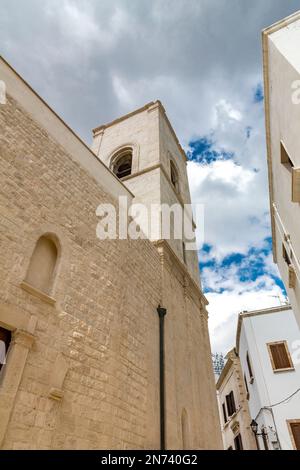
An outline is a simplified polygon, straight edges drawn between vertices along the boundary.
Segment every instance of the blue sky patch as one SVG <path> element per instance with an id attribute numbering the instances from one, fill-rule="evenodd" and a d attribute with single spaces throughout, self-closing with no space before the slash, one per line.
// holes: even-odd
<path id="1" fill-rule="evenodd" d="M 263 87 L 261 83 L 259 83 L 255 89 L 254 94 L 254 101 L 255 103 L 259 103 L 263 101 L 264 99 Z"/>
<path id="2" fill-rule="evenodd" d="M 211 136 L 204 136 L 189 142 L 189 149 L 187 152 L 187 156 L 189 160 L 204 164 L 209 164 L 214 162 L 218 160 L 226 160 L 231 159 L 235 156 L 233 152 L 229 152 L 223 149 L 218 149 L 214 148 L 215 143 Z"/>
<path id="3" fill-rule="evenodd" d="M 265 276 L 271 277 L 274 281 L 281 289 L 284 295 L 286 295 L 283 283 L 280 278 L 269 272 L 269 268 L 266 263 L 266 259 L 270 254 L 272 250 L 272 237 L 265 238 L 261 247 L 251 247 L 246 254 L 238 253 L 232 253 L 226 256 L 220 261 L 213 257 L 207 259 L 207 256 L 211 253 L 212 249 L 211 245 L 204 245 L 200 253 L 200 269 L 203 276 L 204 292 L 209 293 L 215 292 L 222 293 L 226 288 L 222 284 L 232 277 L 237 277 L 240 283 L 250 283 L 258 281 Z M 216 286 L 205 285 L 205 273 L 207 269 L 216 273 L 218 280 Z M 256 287 L 261 289 L 265 287 L 265 282 L 263 278 Z M 201 262 L 202 255 L 206 257 L 206 262 Z"/>

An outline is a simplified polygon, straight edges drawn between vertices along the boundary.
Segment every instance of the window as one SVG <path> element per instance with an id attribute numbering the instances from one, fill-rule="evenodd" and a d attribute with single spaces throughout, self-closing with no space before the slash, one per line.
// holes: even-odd
<path id="1" fill-rule="evenodd" d="M 289 264 L 290 266 L 291 262 L 290 259 L 284 244 L 282 244 L 282 252 L 283 258 L 288 266 Z"/>
<path id="2" fill-rule="evenodd" d="M 33 287 L 49 295 L 53 284 L 57 261 L 58 254 L 57 245 L 54 241 L 52 235 L 45 235 L 38 240 L 31 258 L 29 267 L 25 281 Z"/>
<path id="3" fill-rule="evenodd" d="M 300 169 L 298 168 L 294 168 L 294 165 L 290 158 L 290 157 L 283 143 L 281 142 L 280 146 L 281 163 L 290 171 L 288 172 L 292 172 L 292 202 L 300 202 Z"/>
<path id="4" fill-rule="evenodd" d="M 246 395 L 248 401 L 250 397 L 250 395 L 247 381 L 246 374 L 244 374 L 244 379 L 246 390 Z"/>
<path id="5" fill-rule="evenodd" d="M 251 385 L 252 384 L 254 380 L 254 377 L 252 369 L 251 361 L 249 355 L 248 351 L 246 355 L 246 359 L 249 375 Z"/>
<path id="6" fill-rule="evenodd" d="M 7 354 L 11 341 L 12 338 L 11 331 L 5 329 L 1 327 L 0 328 L 0 371 L 6 362 L 6 358 Z"/>
<path id="7" fill-rule="evenodd" d="M 113 157 L 114 162 L 112 168 L 113 171 L 116 176 L 120 179 L 124 178 L 132 174 L 132 149 L 123 149 L 122 151 L 117 154 L 117 156 Z"/>
<path id="8" fill-rule="evenodd" d="M 228 423 L 227 422 L 227 415 L 226 410 L 225 403 L 223 403 L 222 406 L 224 420 L 224 424 Z"/>
<path id="9" fill-rule="evenodd" d="M 184 263 L 186 264 L 186 251 L 185 242 L 182 242 L 182 250 Z"/>
<path id="10" fill-rule="evenodd" d="M 293 445 L 296 450 L 300 450 L 300 420 L 289 420 L 288 423 L 289 428 L 293 444 Z"/>
<path id="11" fill-rule="evenodd" d="M 276 342 L 267 344 L 273 370 L 276 371 L 293 370 L 294 368 L 293 364 L 288 348 L 286 341 Z"/>
<path id="12" fill-rule="evenodd" d="M 226 400 L 228 415 L 230 417 L 236 412 L 236 408 L 233 391 L 232 391 L 227 395 L 226 396 Z"/>
<path id="13" fill-rule="evenodd" d="M 292 202 L 300 202 L 300 169 L 298 168 L 292 168 Z"/>
<path id="14" fill-rule="evenodd" d="M 177 192 L 179 189 L 179 185 L 178 174 L 177 170 L 173 161 L 171 159 L 170 164 L 170 175 L 172 184 L 174 187 Z"/>
<path id="15" fill-rule="evenodd" d="M 290 167 L 293 167 L 293 164 L 285 147 L 282 141 L 280 144 L 280 150 L 281 162 L 282 164 L 286 164 Z"/>
<path id="16" fill-rule="evenodd" d="M 288 266 L 288 284 L 289 288 L 294 289 L 296 286 L 296 272 L 293 266 L 289 255 L 286 249 L 284 244 L 282 244 L 282 254 L 285 261 Z"/>
<path id="17" fill-rule="evenodd" d="M 240 434 L 238 434 L 234 439 L 235 450 L 243 450 L 243 448 L 242 439 Z"/>

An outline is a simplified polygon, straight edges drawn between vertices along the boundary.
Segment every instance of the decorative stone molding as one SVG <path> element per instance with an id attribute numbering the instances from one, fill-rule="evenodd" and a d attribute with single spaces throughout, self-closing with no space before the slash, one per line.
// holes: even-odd
<path id="1" fill-rule="evenodd" d="M 139 172 L 139 162 L 140 150 L 139 145 L 135 142 L 128 142 L 121 145 L 120 145 L 113 150 L 109 155 L 106 160 L 107 166 L 110 168 L 111 172 L 116 161 L 119 157 L 123 149 L 130 149 L 132 152 L 132 166 L 131 175 L 129 176 L 133 176 Z M 121 181 L 125 181 L 127 177 L 123 179 Z"/>
<path id="2" fill-rule="evenodd" d="M 239 433 L 240 429 L 240 425 L 238 421 L 234 421 L 231 425 L 230 427 L 232 431 L 235 435 Z"/>
<path id="3" fill-rule="evenodd" d="M 4 304 L 0 304 L 0 325 L 12 331 L 12 340 L 7 357 L 7 364 L 2 368 L 0 378 L 0 449 L 3 442 L 7 427 L 9 423 L 15 399 L 22 377 L 27 358 L 28 353 L 34 342 L 34 333 L 37 321 L 37 318 L 31 315 L 27 312 L 19 309 L 12 305 Z"/>
<path id="4" fill-rule="evenodd" d="M 16 344 L 21 346 L 29 350 L 31 348 L 34 341 L 34 335 L 26 331 L 20 330 L 15 330 L 12 336 L 12 340 L 11 345 Z"/>
<path id="5" fill-rule="evenodd" d="M 32 295 L 47 303 L 51 305 L 55 305 L 56 301 L 54 298 L 36 288 L 32 286 L 25 281 L 22 281 L 20 285 L 21 288 Z"/>

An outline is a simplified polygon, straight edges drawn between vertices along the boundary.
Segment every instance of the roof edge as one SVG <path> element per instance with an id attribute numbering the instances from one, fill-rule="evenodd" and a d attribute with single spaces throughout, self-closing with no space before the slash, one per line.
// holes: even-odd
<path id="1" fill-rule="evenodd" d="M 287 305 L 281 305 L 276 307 L 272 307 L 264 309 L 249 311 L 244 311 L 239 313 L 238 318 L 237 326 L 236 339 L 236 351 L 238 355 L 239 353 L 240 336 L 241 332 L 242 322 L 244 318 L 269 314 L 278 313 L 283 311 L 292 310 L 292 306 L 289 304 L 285 304 Z"/>
<path id="2" fill-rule="evenodd" d="M 79 136 L 51 107 L 31 86 L 14 68 L 10 63 L 6 61 L 2 55 L 0 55 L 0 66 L 3 65 L 3 73 L 7 76 L 15 91 L 15 94 L 22 97 L 23 101 L 26 101 L 25 93 L 21 93 L 16 81 L 18 81 L 36 101 L 40 106 L 44 106 L 49 113 L 44 119 L 56 126 L 55 122 L 63 126 L 70 133 L 82 150 L 84 152 L 90 157 L 93 166 L 98 168 L 102 171 L 106 173 L 107 177 L 111 180 L 110 184 L 104 184 L 103 181 L 101 187 L 115 198 L 120 191 L 120 195 L 125 194 L 133 199 L 134 195 L 96 155 L 93 151 Z M 15 98 L 24 109 L 31 115 L 34 120 L 38 121 L 40 125 L 46 129 L 45 124 L 40 121 L 18 98 Z M 62 145 L 72 156 L 72 152 L 68 149 L 60 141 L 56 139 L 59 144 Z M 102 180 L 98 178 L 91 172 L 92 176 L 100 183 Z M 88 171 L 85 164 L 82 161 L 82 166 Z M 9 86 L 6 93 L 11 94 Z M 12 77 L 16 77 L 13 81 Z M 50 115 L 52 118 L 48 119 Z M 7 73 L 5 70 L 6 67 Z"/>
<path id="3" fill-rule="evenodd" d="M 262 34 L 267 36 L 283 28 L 300 19 L 300 10 L 299 10 L 294 13 L 283 19 L 276 22 L 270 26 L 265 28 L 262 30 Z"/>
<path id="4" fill-rule="evenodd" d="M 135 110 L 121 116 L 105 124 L 101 125 L 97 127 L 92 130 L 94 137 L 103 132 L 108 128 L 121 122 L 136 115 L 152 108 L 158 107 L 164 118 L 176 143 L 180 153 L 186 162 L 187 160 L 187 156 L 181 145 L 173 127 L 168 117 L 165 109 L 163 105 L 160 100 L 155 100 L 157 101 L 152 101 L 141 107 Z"/>

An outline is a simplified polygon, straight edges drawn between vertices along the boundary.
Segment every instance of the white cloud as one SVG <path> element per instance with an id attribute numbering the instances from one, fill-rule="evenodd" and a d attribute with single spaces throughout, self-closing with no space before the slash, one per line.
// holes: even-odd
<path id="1" fill-rule="evenodd" d="M 212 134 L 217 149 L 235 152 L 234 160 L 214 163 L 206 167 L 193 163 L 188 166 L 193 201 L 205 203 L 205 241 L 214 246 L 211 254 L 220 260 L 230 252 L 246 253 L 250 246 L 259 246 L 269 233 L 268 194 L 262 106 L 253 104 L 252 95 L 257 83 L 262 80 L 260 32 L 262 28 L 298 9 L 298 0 L 255 0 L 248 2 L 237 0 L 173 0 L 146 2 L 138 0 L 48 0 L 26 0 L 26 7 L 20 5 L 20 0 L 1 0 L 0 41 L 3 54 L 18 71 L 85 140 L 89 143 L 92 128 L 109 121 L 149 101 L 159 98 L 163 103 L 179 137 L 186 149 L 192 138 Z M 251 290 L 240 293 L 239 281 L 233 270 L 226 281 L 229 291 L 222 294 L 209 294 L 211 319 L 222 324 L 241 308 L 251 308 L 264 305 L 279 288 L 272 284 L 260 291 L 257 285 L 248 286 Z M 213 325 L 212 341 L 222 344 L 224 331 Z M 269 271 L 273 273 L 274 268 L 270 257 L 266 261 Z M 251 138 L 247 139 L 246 128 L 251 128 Z M 212 278 L 217 273 L 205 273 Z"/>
<path id="2" fill-rule="evenodd" d="M 235 346 L 235 338 L 238 314 L 245 310 L 251 311 L 252 310 L 261 309 L 279 305 L 285 301 L 285 299 L 279 286 L 268 277 L 265 276 L 258 281 L 267 281 L 267 285 L 263 288 L 257 287 L 257 282 L 253 283 L 248 283 L 246 287 L 236 279 L 234 285 L 234 290 L 226 291 L 222 293 L 208 293 L 207 296 L 209 303 L 208 309 L 209 313 L 209 324 L 212 350 L 216 352 L 221 352 L 226 353 Z"/>

